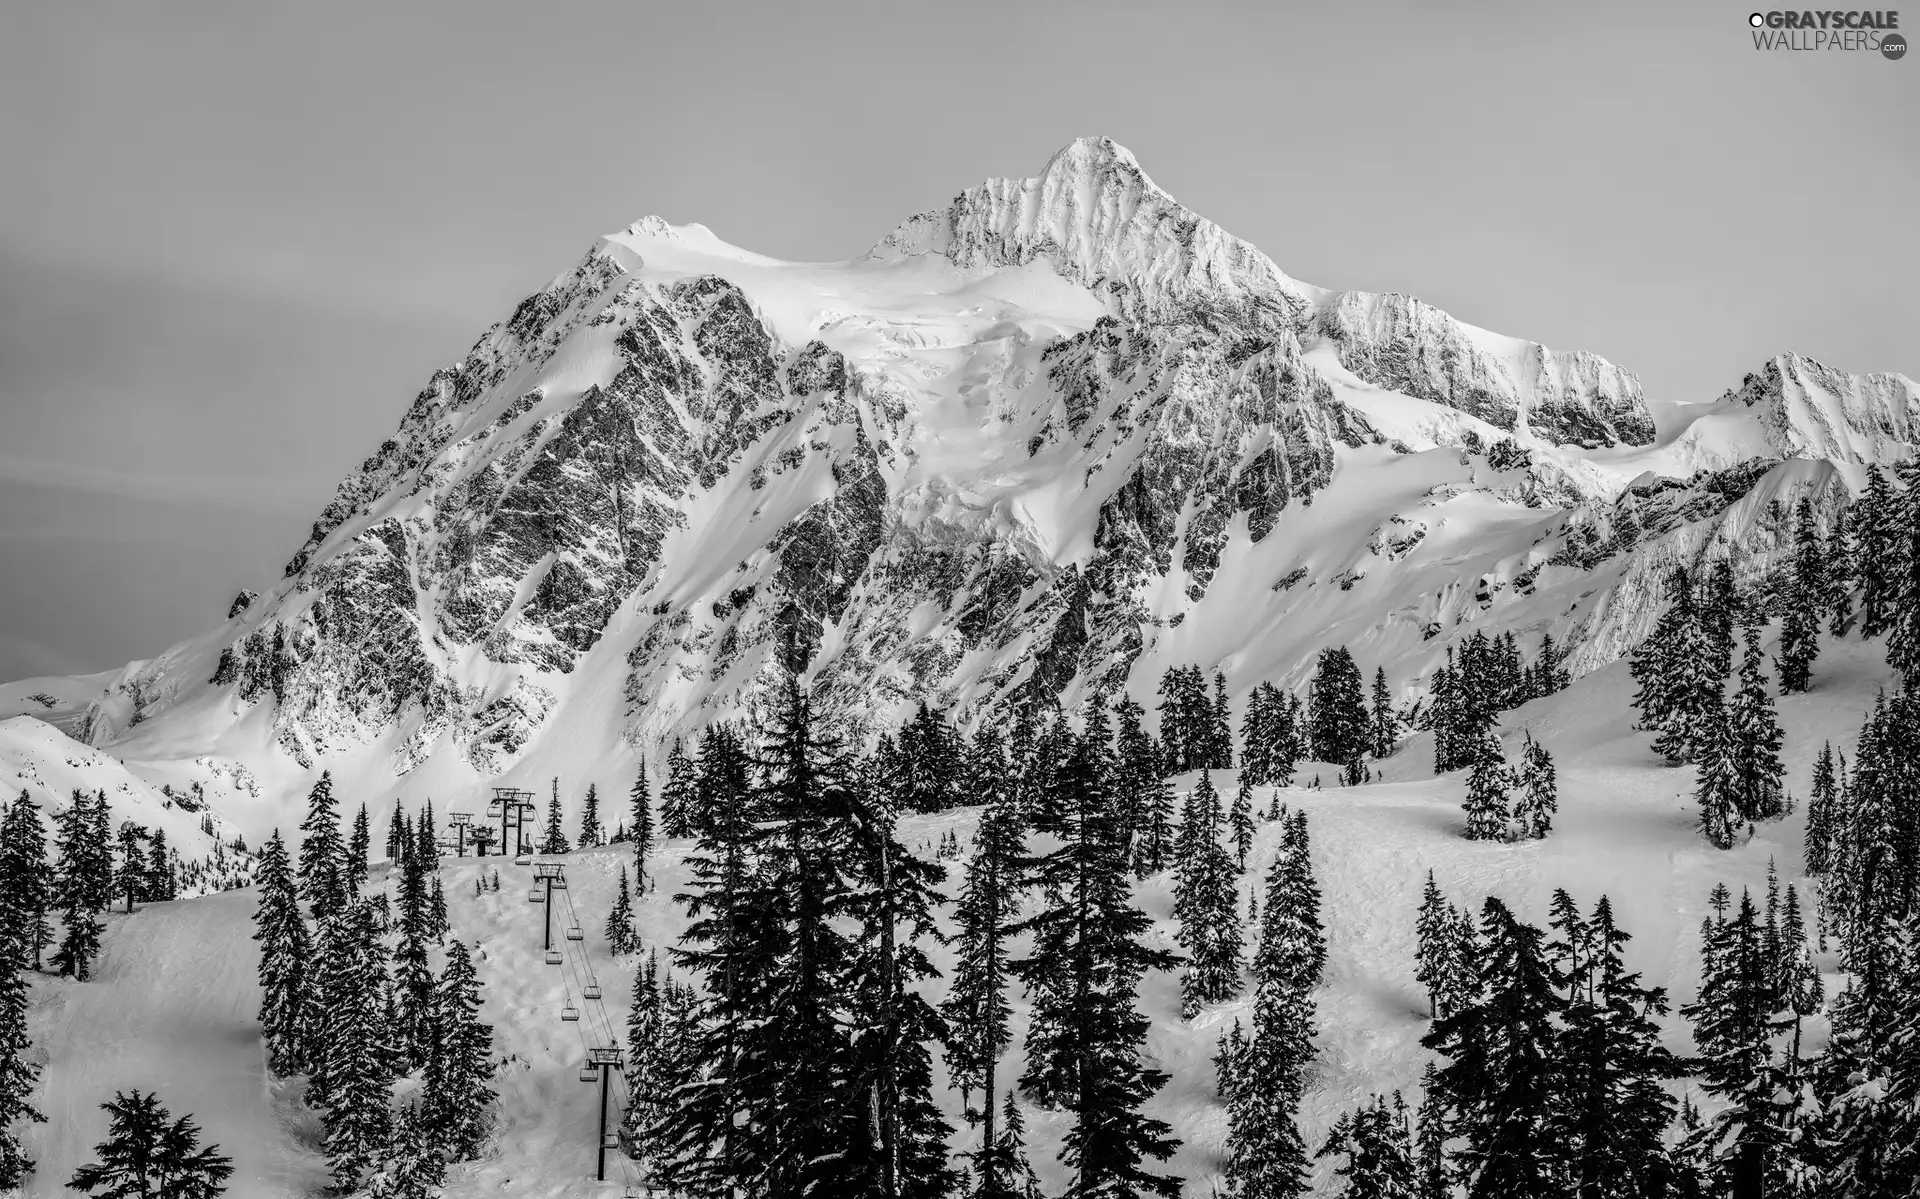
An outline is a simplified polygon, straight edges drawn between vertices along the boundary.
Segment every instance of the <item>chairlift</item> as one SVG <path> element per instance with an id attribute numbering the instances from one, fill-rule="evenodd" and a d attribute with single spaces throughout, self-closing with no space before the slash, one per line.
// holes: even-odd
<path id="1" fill-rule="evenodd" d="M 531 864 L 532 860 L 531 855 L 517 855 L 514 859 L 514 865 L 519 866 L 527 866 Z"/>
<path id="2" fill-rule="evenodd" d="M 574 925 L 568 927 L 565 932 L 565 938 L 570 941 L 581 941 L 585 938 L 581 926 Z"/>
<path id="3" fill-rule="evenodd" d="M 564 1022 L 578 1022 L 580 1018 L 580 1011 L 570 1003 L 563 1006 L 560 1018 Z"/>
<path id="4" fill-rule="evenodd" d="M 611 1149 L 620 1147 L 617 1134 L 608 1131 L 602 1134 L 602 1147 Z"/>
<path id="5" fill-rule="evenodd" d="M 588 983 L 583 988 L 583 998 L 590 1000 L 598 1000 L 602 998 L 602 989 L 600 985 L 596 983 Z"/>
<path id="6" fill-rule="evenodd" d="M 548 949 L 545 955 L 545 964 L 552 966 L 562 965 L 563 960 L 563 956 L 560 950 L 554 949 Z"/>
<path id="7" fill-rule="evenodd" d="M 586 1065 L 581 1068 L 579 1077 L 582 1082 L 592 1083 L 599 1081 L 599 1075 L 598 1068 L 592 1065 Z"/>
<path id="8" fill-rule="evenodd" d="M 563 874 L 555 877 L 552 882 L 552 885 L 555 890 L 563 890 L 567 889 L 567 882 Z"/>
<path id="9" fill-rule="evenodd" d="M 532 888 L 528 894 L 528 902 L 536 904 L 543 902 L 545 896 L 541 888 Z"/>

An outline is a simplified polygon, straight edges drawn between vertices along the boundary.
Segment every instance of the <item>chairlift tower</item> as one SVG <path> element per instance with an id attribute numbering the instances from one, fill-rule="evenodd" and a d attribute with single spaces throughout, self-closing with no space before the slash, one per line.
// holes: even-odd
<path id="1" fill-rule="evenodd" d="M 610 1082 L 613 1071 L 624 1069 L 621 1050 L 616 1046 L 589 1048 L 587 1061 L 580 1073 L 581 1081 L 592 1082 L 597 1080 L 600 1085 L 600 1101 L 599 1118 L 596 1130 L 597 1156 L 596 1180 L 605 1181 L 606 1149 L 617 1146 L 617 1136 L 607 1131 Z"/>
<path id="2" fill-rule="evenodd" d="M 517 856 L 526 853 L 524 831 L 526 818 L 534 809 L 532 790 L 495 786 L 493 790 L 493 797 L 489 802 L 488 819 L 498 817 L 500 821 L 500 844 L 502 856 L 512 855 Z M 508 835 L 509 827 L 514 831 L 514 837 L 510 840 Z"/>
<path id="3" fill-rule="evenodd" d="M 533 868 L 535 885 L 545 884 L 544 900 L 536 900 L 544 903 L 545 911 L 543 949 L 551 955 L 553 951 L 551 926 L 553 910 L 552 895 L 555 888 L 565 889 L 563 865 L 553 862 L 535 862 Z M 530 899 L 535 897 L 530 893 Z"/>
<path id="4" fill-rule="evenodd" d="M 466 839 L 466 831 L 472 820 L 472 813 L 465 811 L 449 811 L 448 818 L 455 831 L 455 848 L 457 857 L 464 857 L 464 847 Z"/>

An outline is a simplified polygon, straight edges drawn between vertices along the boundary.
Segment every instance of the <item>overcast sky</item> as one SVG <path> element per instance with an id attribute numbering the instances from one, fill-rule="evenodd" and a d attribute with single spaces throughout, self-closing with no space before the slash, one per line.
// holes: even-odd
<path id="1" fill-rule="evenodd" d="M 728 241 L 785 258 L 853 257 L 902 219 L 989 175 L 1030 175 L 1073 136 L 1106 133 L 1131 148 L 1158 183 L 1312 284 L 1416 294 L 1471 322 L 1559 347 L 1590 349 L 1637 371 L 1655 398 L 1710 399 L 1774 353 L 1792 348 L 1850 370 L 1920 373 L 1915 214 L 1920 211 L 1920 55 L 1758 53 L 1736 5 L 1352 4 L 637 4 L 53 3 L 0 3 L 0 678 L 111 668 L 210 627 L 238 587 L 274 580 L 340 477 L 384 438 L 429 373 L 605 233 L 648 213 L 706 224 Z"/>

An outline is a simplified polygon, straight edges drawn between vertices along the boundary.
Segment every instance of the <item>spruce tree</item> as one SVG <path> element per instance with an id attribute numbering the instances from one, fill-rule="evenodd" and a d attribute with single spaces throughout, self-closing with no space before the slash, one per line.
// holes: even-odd
<path id="1" fill-rule="evenodd" d="M 1007 933 L 1018 912 L 1024 840 L 1017 817 L 1003 795 L 994 794 L 981 816 L 956 909 L 955 969 L 944 1012 L 952 1031 L 947 1048 L 947 1069 L 961 1091 L 963 1118 L 982 1129 L 982 1142 L 972 1161 L 978 1195 L 1004 1194 L 1012 1183 L 997 1152 L 1002 1133 L 994 1128 L 998 1060 L 1011 1043 L 1011 1008 L 1007 995 L 1008 976 Z M 974 768 L 991 771 L 998 765 L 997 746 L 983 734 L 976 737 L 971 758 Z"/>
<path id="2" fill-rule="evenodd" d="M 1471 840 L 1505 840 L 1509 835 L 1510 825 L 1509 794 L 1513 784 L 1513 772 L 1504 760 L 1497 737 L 1489 731 L 1480 736 L 1468 782 L 1464 809 L 1467 819 L 1465 836 Z"/>
<path id="3" fill-rule="evenodd" d="M 1827 584 L 1825 553 L 1809 500 L 1803 497 L 1795 507 L 1794 549 L 1790 572 L 1784 587 L 1778 664 L 1781 693 L 1805 692 L 1809 686 L 1811 667 L 1819 652 L 1819 628 Z"/>
<path id="4" fill-rule="evenodd" d="M 1832 860 L 1831 854 L 1838 787 L 1832 743 L 1825 742 L 1814 768 L 1809 795 L 1805 833 L 1804 860 L 1807 873 L 1815 878 L 1826 873 Z"/>
<path id="5" fill-rule="evenodd" d="M 155 828 L 149 845 L 144 894 L 149 902 L 165 902 L 177 898 L 177 888 L 172 861 L 163 829 Z"/>
<path id="6" fill-rule="evenodd" d="M 546 823 L 538 852 L 544 855 L 567 854 L 571 847 L 563 831 L 561 811 L 558 797 L 556 777 L 548 806 Z"/>
<path id="7" fill-rule="evenodd" d="M 1374 1095 L 1372 1102 L 1338 1118 L 1316 1157 L 1344 1156 L 1347 1160 L 1334 1171 L 1343 1180 L 1346 1199 L 1417 1199 L 1418 1177 L 1406 1105 L 1396 1091 L 1390 1104 L 1384 1096 Z"/>
<path id="8" fill-rule="evenodd" d="M 581 849 L 593 848 L 602 844 L 604 840 L 598 810 L 597 785 L 589 782 L 584 802 L 582 820 L 578 843 Z"/>
<path id="9" fill-rule="evenodd" d="M 1320 761 L 1345 765 L 1365 755 L 1371 742 L 1370 721 L 1363 696 L 1360 671 L 1345 646 L 1321 651 L 1310 688 L 1308 703 L 1308 725 L 1313 758 Z"/>
<path id="10" fill-rule="evenodd" d="M 1394 706 L 1383 667 L 1377 667 L 1373 683 L 1371 719 L 1370 723 L 1371 753 L 1377 759 L 1383 759 L 1391 755 L 1399 736 L 1401 723 Z"/>
<path id="11" fill-rule="evenodd" d="M 1848 521 L 1861 590 L 1859 612 L 1861 636 L 1869 639 L 1887 631 L 1891 625 L 1897 597 L 1901 532 L 1899 521 L 1901 505 L 1884 470 L 1877 465 L 1870 468 L 1866 492 L 1849 508 Z"/>
<path id="12" fill-rule="evenodd" d="M 490 1110 L 495 1097 L 490 1084 L 494 1071 L 491 1028 L 478 1019 L 482 1002 L 479 983 L 465 944 L 455 939 L 448 947 L 446 964 L 437 985 L 433 1013 L 434 1032 L 425 1071 L 426 1123 L 434 1144 L 446 1154 L 448 1161 L 468 1161 L 481 1153 L 491 1121 Z"/>
<path id="13" fill-rule="evenodd" d="M 1225 692 L 1226 683 L 1223 672 L 1217 671 L 1214 677 L 1214 697 L 1210 707 L 1208 768 L 1220 770 L 1232 769 L 1233 764 L 1233 745 L 1230 704 Z"/>
<path id="14" fill-rule="evenodd" d="M 1027 983 L 1035 1001 L 1035 1018 L 1029 1032 L 1023 1090 L 1052 1098 L 1072 1116 L 1060 1157 L 1072 1173 L 1069 1195 L 1178 1194 L 1178 1179 L 1146 1170 L 1146 1160 L 1165 1161 L 1176 1147 L 1168 1124 L 1141 1114 L 1140 1107 L 1169 1077 L 1145 1065 L 1140 1056 L 1150 1022 L 1136 1007 L 1136 988 L 1145 971 L 1169 969 L 1175 957 L 1142 943 L 1152 921 L 1130 901 L 1126 858 L 1101 775 L 1101 747 L 1075 738 L 1058 771 L 1064 807 L 1058 828 L 1059 846 L 1032 863 L 1039 887 L 1059 900 L 1014 927 L 1032 935 L 1030 956 L 1010 962 L 1010 973 Z"/>
<path id="15" fill-rule="evenodd" d="M 57 855 L 54 903 L 61 908 L 64 934 L 53 962 L 57 973 L 86 982 L 92 961 L 99 953 L 102 928 L 94 913 L 99 909 L 97 877 L 100 849 L 96 847 L 93 805 L 83 791 L 74 790 L 69 807 L 57 819 L 55 842 Z"/>
<path id="16" fill-rule="evenodd" d="M 369 817 L 364 801 L 357 810 L 345 858 L 345 886 L 357 891 L 364 886 L 368 878 L 371 841 Z"/>
<path id="17" fill-rule="evenodd" d="M 1581 1196 L 1671 1195 L 1677 1183 L 1677 1170 L 1664 1139 L 1674 1115 L 1674 1102 L 1661 1084 L 1685 1075 L 1683 1064 L 1662 1045 L 1656 1019 L 1669 1009 L 1663 988 L 1642 987 L 1639 975 L 1626 970 L 1621 952 L 1630 935 L 1615 923 L 1610 903 L 1603 895 L 1582 928 L 1586 950 L 1565 973 L 1570 994 L 1555 1054 L 1559 1073 L 1548 1127 L 1565 1170 L 1564 1183 L 1570 1194 Z"/>
<path id="18" fill-rule="evenodd" d="M 1440 1014 L 1439 1001 L 1441 989 L 1450 972 L 1448 957 L 1457 950 L 1452 919 L 1453 909 L 1437 887 L 1434 872 L 1429 869 L 1416 921 L 1416 961 L 1415 980 L 1425 986 L 1429 1001 L 1429 1019 L 1437 1019 Z"/>
<path id="19" fill-rule="evenodd" d="M 1522 836 L 1533 839 L 1543 839 L 1549 835 L 1557 808 L 1557 788 L 1556 771 L 1551 755 L 1542 744 L 1534 740 L 1529 731 L 1526 735 L 1517 781 L 1518 791 L 1514 803 L 1514 814 Z"/>
<path id="20" fill-rule="evenodd" d="M 1293 1199 L 1307 1191 L 1308 1156 L 1297 1125 L 1298 1108 L 1312 1056 L 1316 1006 L 1313 996 L 1325 973 L 1326 949 L 1319 913 L 1320 895 L 1312 871 L 1310 841 L 1304 812 L 1289 817 L 1280 852 L 1268 873 L 1266 912 L 1253 962 L 1256 981 L 1252 1037 L 1222 1053 L 1229 1124 L 1227 1177 L 1234 1193 L 1246 1199 Z"/>
<path id="21" fill-rule="evenodd" d="M 89 903 L 96 911 L 110 910 L 115 892 L 116 875 L 113 859 L 114 834 L 112 829 L 110 807 L 104 790 L 97 790 L 91 807 L 92 823 L 87 844 L 87 891 Z"/>
<path id="22" fill-rule="evenodd" d="M 393 813 L 389 823 L 385 849 L 387 861 L 395 866 L 399 864 L 411 846 L 411 839 L 404 812 L 397 797 Z"/>
<path id="23" fill-rule="evenodd" d="M 0 1189 L 15 1187 L 34 1164 L 26 1155 L 17 1127 L 22 1122 L 45 1122 L 45 1118 L 31 1103 L 32 1094 L 38 1084 L 41 1068 L 30 1056 L 31 1045 L 26 1026 L 29 999 L 28 984 L 24 974 L 26 954 L 22 936 L 27 930 L 13 921 L 20 913 L 10 910 L 0 914 L 9 922 L 0 925 Z"/>
<path id="24" fill-rule="evenodd" d="M 687 755 L 682 741 L 676 738 L 668 759 L 668 772 L 661 794 L 661 834 L 669 839 L 695 836 L 698 798 L 698 779 L 692 759 Z"/>
<path id="25" fill-rule="evenodd" d="M 1722 714 L 1716 718 L 1702 747 L 1694 795 L 1700 828 L 1710 843 L 1721 849 L 1731 848 L 1745 821 L 1741 811 L 1743 792 L 1740 768 L 1741 750 L 1733 723 Z"/>
<path id="26" fill-rule="evenodd" d="M 10 938 L 19 950 L 21 964 L 40 969 L 44 948 L 52 938 L 45 914 L 54 906 L 56 876 L 47 854 L 46 839 L 38 808 L 25 788 L 0 819 L 0 938 Z"/>
<path id="27" fill-rule="evenodd" d="M 1247 858 L 1252 846 L 1254 831 L 1251 787 L 1243 774 L 1229 813 L 1229 830 L 1234 848 L 1237 871 L 1244 872 Z"/>
<path id="28" fill-rule="evenodd" d="M 429 873 L 439 871 L 439 847 L 436 834 L 436 824 L 432 803 L 429 799 L 424 805 L 415 826 L 415 845 L 413 853 L 419 860 L 422 870 Z"/>
<path id="29" fill-rule="evenodd" d="M 1421 1042 L 1448 1060 L 1434 1078 L 1451 1130 L 1466 1141 L 1456 1158 L 1469 1194 L 1531 1199 L 1557 1199 L 1564 1194 L 1556 1169 L 1560 1158 L 1549 1119 L 1557 1069 L 1555 1021 L 1565 1002 L 1556 994 L 1538 930 L 1517 920 L 1499 900 L 1489 897 L 1482 907 L 1480 969 L 1483 995 L 1438 1021 Z"/>
<path id="30" fill-rule="evenodd" d="M 949 1041 L 948 1023 L 923 997 L 920 986 L 939 975 L 925 952 L 926 944 L 940 937 L 934 914 L 942 901 L 935 888 L 946 876 L 945 868 L 913 856 L 897 839 L 893 813 L 874 789 L 853 787 L 851 817 L 853 853 L 848 910 L 859 925 L 843 987 L 852 1000 L 850 1092 L 870 1097 L 873 1155 L 852 1183 L 859 1191 L 893 1199 L 940 1199 L 951 1192 L 959 1177 L 948 1165 L 947 1140 L 951 1130 L 933 1097 L 932 1046 Z M 922 733 L 929 738 L 945 736 L 949 730 L 943 721 Z M 949 792 L 956 790 L 957 777 L 948 779 Z"/>
<path id="31" fill-rule="evenodd" d="M 1235 866 L 1220 838 L 1221 824 L 1218 800 L 1205 773 L 1193 794 L 1194 804 L 1183 824 L 1180 846 L 1181 856 L 1175 890 L 1174 915 L 1179 924 L 1178 942 L 1188 955 L 1181 981 L 1183 1015 L 1192 1018 L 1202 1007 L 1231 998 L 1238 990 L 1242 939 L 1237 907 Z"/>
<path id="32" fill-rule="evenodd" d="M 1773 697 L 1767 686 L 1757 628 L 1745 629 L 1745 649 L 1739 672 L 1739 687 L 1726 709 L 1726 723 L 1736 751 L 1734 766 L 1737 782 L 1736 806 L 1744 820 L 1757 822 L 1778 817 L 1785 809 L 1781 785 L 1784 768 L 1779 757 L 1784 737 L 1778 723 Z"/>
<path id="33" fill-rule="evenodd" d="M 1751 895 L 1744 892 L 1732 918 L 1710 924 L 1703 950 L 1703 972 L 1698 1000 L 1680 1010 L 1693 1025 L 1704 1089 L 1725 1104 L 1691 1146 L 1706 1160 L 1713 1183 L 1739 1194 L 1761 1194 L 1763 1185 L 1782 1181 L 1780 1114 L 1774 1104 L 1780 1088 L 1771 1042 L 1776 1031 L 1775 1000 L 1758 917 Z"/>
<path id="34" fill-rule="evenodd" d="M 605 931 L 609 946 L 609 952 L 616 957 L 637 951 L 639 947 L 633 927 L 633 913 L 626 869 L 623 865 L 620 869 L 617 897 L 608 917 Z"/>
<path id="35" fill-rule="evenodd" d="M 385 1001 L 385 969 L 368 904 L 356 900 L 345 910 L 329 917 L 322 932 L 324 968 L 321 997 L 326 1012 L 318 1047 L 324 1061 L 322 1104 L 323 1146 L 336 1186 L 349 1191 L 382 1162 L 393 1123 L 389 1095 L 395 1046 L 388 1035 L 389 1021 Z"/>
<path id="36" fill-rule="evenodd" d="M 118 836 L 120 861 L 116 876 L 116 893 L 124 898 L 127 913 L 132 913 L 136 898 L 144 889 L 146 863 L 143 845 L 145 838 L 143 829 L 130 821 L 122 823 Z"/>
<path id="37" fill-rule="evenodd" d="M 632 821 L 629 837 L 632 844 L 634 857 L 634 885 L 638 894 L 645 895 L 648 889 L 649 871 L 648 862 L 654 847 L 654 822 L 645 764 L 641 761 L 630 795 Z"/>
<path id="38" fill-rule="evenodd" d="M 344 911 L 348 898 L 345 855 L 329 771 L 324 773 L 309 793 L 307 813 L 300 826 L 302 838 L 298 854 L 298 880 L 301 893 L 317 921 Z"/>
<path id="39" fill-rule="evenodd" d="M 311 946 L 284 844 L 277 828 L 261 850 L 256 880 L 261 892 L 254 916 L 256 930 L 251 938 L 260 944 L 259 976 L 262 989 L 262 1002 L 259 1015 L 269 1066 L 281 1075 L 298 1073 L 304 1064 L 303 1051 L 309 1042 L 309 1024 L 319 1014 L 312 1010 L 309 990 Z"/>
<path id="40" fill-rule="evenodd" d="M 434 934 L 429 885 L 425 861 L 417 850 L 406 859 L 401 872 L 398 922 L 400 934 L 393 956 L 392 998 L 398 1023 L 387 1027 L 408 1070 L 422 1066 L 430 1059 L 436 983 L 429 964 L 428 945 Z"/>
<path id="41" fill-rule="evenodd" d="M 983 1145 L 981 1152 L 991 1160 L 991 1166 L 981 1170 L 982 1184 L 971 1194 L 971 1199 L 1042 1199 L 1039 1181 L 1026 1155 L 1024 1118 L 1011 1089 L 1005 1094 L 999 1131 L 989 1145 Z M 984 1180 L 989 1177 L 993 1180 L 990 1187 Z"/>
<path id="42" fill-rule="evenodd" d="M 218 1152 L 218 1145 L 200 1146 L 200 1130 L 190 1115 L 174 1119 L 153 1093 L 116 1091 L 114 1099 L 101 1106 L 110 1115 L 108 1137 L 94 1146 L 97 1159 L 78 1168 L 66 1186 L 90 1195 L 97 1190 L 110 1199 L 150 1196 L 161 1199 L 209 1199 L 224 1193 L 234 1168 L 230 1158 Z"/>
<path id="43" fill-rule="evenodd" d="M 1891 554 L 1885 566 L 1888 590 L 1886 651 L 1888 664 L 1899 674 L 1906 689 L 1920 689 L 1920 465 L 1909 459 L 1896 467 L 1896 475 L 1903 486 L 1894 513 L 1887 514 L 1891 527 L 1887 538 Z"/>

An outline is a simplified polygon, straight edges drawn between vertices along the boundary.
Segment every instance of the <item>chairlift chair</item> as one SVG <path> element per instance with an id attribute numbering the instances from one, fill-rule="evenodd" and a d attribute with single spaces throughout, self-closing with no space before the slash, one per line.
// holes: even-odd
<path id="1" fill-rule="evenodd" d="M 579 1076 L 581 1081 L 589 1083 L 597 1082 L 599 1078 L 598 1068 L 592 1065 L 586 1065 L 581 1068 Z"/>
<path id="2" fill-rule="evenodd" d="M 574 925 L 567 928 L 565 932 L 565 938 L 570 941 L 582 941 L 585 936 L 581 927 Z"/>
<path id="3" fill-rule="evenodd" d="M 563 1007 L 560 1018 L 564 1022 L 578 1022 L 580 1018 L 579 1010 L 570 1003 Z"/>
<path id="4" fill-rule="evenodd" d="M 568 884 L 563 874 L 554 878 L 552 885 L 555 890 L 567 890 Z"/>
<path id="5" fill-rule="evenodd" d="M 600 985 L 596 983 L 590 983 L 583 986 L 583 998 L 590 1000 L 598 1000 L 602 998 L 602 989 Z"/>
<path id="6" fill-rule="evenodd" d="M 531 864 L 532 859 L 530 855 L 521 854 L 514 857 L 514 865 L 519 866 L 526 866 Z"/>
<path id="7" fill-rule="evenodd" d="M 619 1148 L 619 1143 L 617 1134 L 609 1132 L 602 1133 L 602 1147 L 607 1148 Z"/>
<path id="8" fill-rule="evenodd" d="M 528 902 L 536 904 L 543 902 L 544 896 L 542 889 L 538 888 L 532 888 L 528 894 Z"/>
<path id="9" fill-rule="evenodd" d="M 545 959 L 546 964 L 552 966 L 557 966 L 562 964 L 563 958 L 561 951 L 554 949 L 546 950 Z"/>

